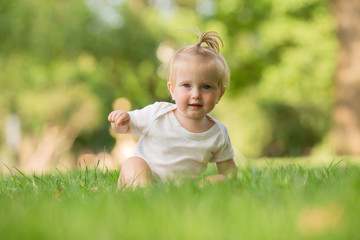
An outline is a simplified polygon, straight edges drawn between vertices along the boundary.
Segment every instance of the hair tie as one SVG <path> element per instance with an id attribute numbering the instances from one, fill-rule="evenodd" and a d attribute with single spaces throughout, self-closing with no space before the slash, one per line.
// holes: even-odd
<path id="1" fill-rule="evenodd" d="M 202 42 L 200 41 L 198 41 L 197 45 L 200 46 Z"/>

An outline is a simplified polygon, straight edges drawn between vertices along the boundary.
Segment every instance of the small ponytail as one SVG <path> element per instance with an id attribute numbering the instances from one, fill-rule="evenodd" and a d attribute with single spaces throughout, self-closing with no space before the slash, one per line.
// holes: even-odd
<path id="1" fill-rule="evenodd" d="M 210 72 L 213 76 L 217 78 L 219 82 L 218 83 L 220 90 L 224 90 L 229 85 L 230 77 L 230 71 L 225 59 L 219 52 L 220 48 L 220 42 L 222 47 L 224 46 L 222 39 L 217 32 L 213 31 L 209 31 L 201 33 L 193 31 L 190 31 L 197 35 L 198 39 L 197 43 L 195 44 L 185 46 L 179 49 L 170 60 L 168 71 L 168 81 L 174 84 L 176 83 L 177 72 L 182 68 L 192 68 L 202 73 Z M 202 43 L 206 43 L 207 46 L 203 46 Z"/>
<path id="2" fill-rule="evenodd" d="M 214 49 L 215 52 L 219 53 L 220 49 L 219 42 L 220 41 L 223 48 L 224 46 L 223 41 L 222 39 L 217 32 L 213 31 L 207 31 L 209 32 L 204 32 L 200 34 L 198 33 L 196 33 L 198 37 L 198 41 L 197 45 L 200 47 L 203 42 L 207 44 L 210 48 Z"/>

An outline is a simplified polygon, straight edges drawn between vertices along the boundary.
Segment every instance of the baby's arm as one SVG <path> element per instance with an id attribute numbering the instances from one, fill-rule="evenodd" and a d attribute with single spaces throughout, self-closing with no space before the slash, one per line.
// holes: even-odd
<path id="1" fill-rule="evenodd" d="M 210 175 L 205 178 L 205 182 L 212 183 L 214 183 L 224 181 L 227 179 L 235 179 L 237 175 L 237 167 L 233 159 L 231 159 L 221 162 L 216 162 L 219 174 L 214 175 Z M 203 179 L 200 183 L 200 187 L 201 186 L 204 184 L 204 180 Z"/>
<path id="2" fill-rule="evenodd" d="M 233 159 L 229 159 L 229 160 L 222 162 L 220 162 L 216 163 L 219 174 L 223 175 L 229 178 L 229 179 L 233 179 L 236 178 L 237 172 L 237 167 Z"/>
<path id="3" fill-rule="evenodd" d="M 108 121 L 110 122 L 112 127 L 116 132 L 121 133 L 130 133 L 130 115 L 125 111 L 120 110 L 116 110 L 116 111 L 111 112 L 108 117 Z"/>

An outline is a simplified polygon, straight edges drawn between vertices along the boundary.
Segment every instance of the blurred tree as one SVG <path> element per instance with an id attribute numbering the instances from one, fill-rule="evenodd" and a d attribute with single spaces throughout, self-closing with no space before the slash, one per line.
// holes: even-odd
<path id="1" fill-rule="evenodd" d="M 236 111 L 229 109 L 227 115 L 238 114 L 238 118 L 247 119 L 246 123 L 241 120 L 229 122 L 219 113 L 219 118 L 229 126 L 230 132 L 237 132 L 231 136 L 234 143 L 246 156 L 294 156 L 306 154 L 311 154 L 313 148 L 325 141 L 330 124 L 329 114 L 332 108 L 333 75 L 335 66 L 335 56 L 336 42 L 333 19 L 329 8 L 324 1 L 318 0 L 290 1 L 279 0 L 265 1 L 223 1 L 218 5 L 223 5 L 218 17 L 229 26 L 228 30 L 233 32 L 230 38 L 230 52 L 225 52 L 232 72 L 230 88 L 230 96 L 236 100 L 239 93 L 244 97 L 240 99 L 249 98 L 258 106 L 250 108 L 240 101 L 236 106 L 242 110 Z M 253 126 L 253 131 L 249 132 L 249 126 Z M 261 135 L 262 146 L 258 144 Z M 243 127 L 233 126 L 240 123 Z M 256 129 L 254 123 L 259 123 Z M 256 118 L 265 118 L 260 121 Z"/>
<path id="2" fill-rule="evenodd" d="M 336 102 L 334 114 L 334 122 L 333 131 L 336 151 L 338 154 L 353 155 L 360 155 L 360 1 L 356 0 L 331 0 L 331 2 L 338 27 L 338 37 L 340 45 L 338 57 L 338 67 L 335 79 L 336 98 Z"/>
<path id="3" fill-rule="evenodd" d="M 137 16 L 136 8 L 131 7 L 129 3 L 98 1 L 67 1 L 66 3 L 42 1 L 11 1 L 5 0 L 0 2 L 0 67 L 1 71 L 0 80 L 1 93 L 0 98 L 0 116 L 5 116 L 11 111 L 20 116 L 22 129 L 24 136 L 31 135 L 34 142 L 32 144 L 35 148 L 49 125 L 64 128 L 75 127 L 70 131 L 59 131 L 64 134 L 68 133 L 75 144 L 69 146 L 78 151 L 83 148 L 103 149 L 104 145 L 110 145 L 115 142 L 108 132 L 106 118 L 111 109 L 113 100 L 121 96 L 130 99 L 135 107 L 141 107 L 153 100 L 167 100 L 166 85 L 156 73 L 158 65 L 156 50 L 160 36 L 153 35 L 145 24 L 145 20 Z M 82 119 L 76 114 L 89 106 L 91 106 L 89 113 L 82 115 Z M 4 145 L 4 129 L 0 128 L 0 144 Z M 76 125 L 67 124 L 72 118 L 81 123 Z M 4 118 L 0 121 L 3 126 Z M 73 94 L 75 89 L 78 94 Z"/>
<path id="4" fill-rule="evenodd" d="M 128 98 L 134 108 L 140 108 L 154 101 L 170 100 L 166 85 L 166 64 L 173 52 L 182 46 L 196 42 L 196 37 L 186 30 L 197 28 L 218 31 L 224 39 L 225 47 L 221 52 L 227 60 L 232 72 L 231 83 L 222 105 L 213 113 L 229 126 L 235 147 L 250 156 L 269 155 L 297 155 L 307 153 L 327 136 L 332 101 L 332 77 L 334 66 L 333 53 L 336 45 L 331 14 L 324 0 L 289 1 L 285 0 L 185 0 L 125 0 L 103 1 L 93 0 L 45 1 L 1 0 L 0 5 L 0 126 L 4 126 L 4 119 L 10 112 L 20 116 L 23 137 L 32 142 L 32 155 L 36 157 L 45 139 L 62 138 L 66 148 L 52 147 L 59 152 L 46 155 L 48 159 L 57 158 L 67 151 L 78 152 L 87 147 L 95 151 L 113 147 L 114 141 L 108 131 L 107 115 L 112 109 L 112 102 L 119 97 Z M 4 130 L 0 127 L 0 145 L 5 146 Z"/>

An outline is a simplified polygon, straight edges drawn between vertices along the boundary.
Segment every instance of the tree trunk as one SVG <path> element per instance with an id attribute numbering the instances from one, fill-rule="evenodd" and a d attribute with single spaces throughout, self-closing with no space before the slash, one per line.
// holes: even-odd
<path id="1" fill-rule="evenodd" d="M 335 79 L 335 101 L 333 134 L 336 154 L 347 155 L 360 155 L 360 0 L 331 0 L 334 14 L 338 27 L 339 50 L 338 61 L 338 67 Z"/>

